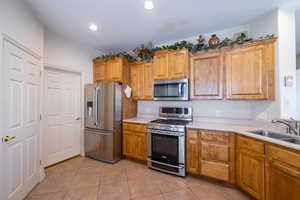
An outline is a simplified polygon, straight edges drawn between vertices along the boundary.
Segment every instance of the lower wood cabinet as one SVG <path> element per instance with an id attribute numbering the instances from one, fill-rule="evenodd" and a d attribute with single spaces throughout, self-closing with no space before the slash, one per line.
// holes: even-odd
<path id="1" fill-rule="evenodd" d="M 266 200 L 280 200 L 284 199 L 295 200 L 300 200 L 300 153 L 292 150 L 272 145 L 266 145 L 266 153 L 267 157 L 266 162 Z"/>
<path id="2" fill-rule="evenodd" d="M 258 144 L 260 144 L 263 148 L 265 143 L 250 139 L 239 136 L 237 138 L 237 156 L 236 169 L 237 185 L 257 199 L 265 199 L 265 189 L 264 182 L 265 178 L 264 164 L 265 160 L 263 152 L 257 152 L 250 148 Z"/>
<path id="3" fill-rule="evenodd" d="M 189 129 L 187 136 L 187 170 L 189 173 L 202 175 L 233 183 L 235 182 L 235 134 L 213 131 L 207 131 L 195 130 Z"/>
<path id="4" fill-rule="evenodd" d="M 141 124 L 127 123 L 123 123 L 123 155 L 127 157 L 137 159 L 142 161 L 146 161 L 147 159 L 147 132 L 146 125 Z"/>

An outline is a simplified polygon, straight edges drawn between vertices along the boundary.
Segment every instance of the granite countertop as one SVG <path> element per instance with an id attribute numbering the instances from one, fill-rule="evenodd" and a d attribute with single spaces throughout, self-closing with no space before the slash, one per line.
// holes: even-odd
<path id="1" fill-rule="evenodd" d="M 198 129 L 210 130 L 234 133 L 247 136 L 256 139 L 279 145 L 293 149 L 300 150 L 300 145 L 287 142 L 276 139 L 271 138 L 250 133 L 247 131 L 260 130 L 265 130 L 277 132 L 282 133 L 286 136 L 282 128 L 277 127 L 273 125 L 269 122 L 264 121 L 244 120 L 245 121 L 239 120 L 217 120 L 211 119 L 213 120 L 195 121 L 195 120 L 187 125 L 187 128 Z M 123 120 L 123 122 L 147 124 L 151 121 L 159 117 L 147 116 L 143 116 L 134 118 L 131 119 Z"/>

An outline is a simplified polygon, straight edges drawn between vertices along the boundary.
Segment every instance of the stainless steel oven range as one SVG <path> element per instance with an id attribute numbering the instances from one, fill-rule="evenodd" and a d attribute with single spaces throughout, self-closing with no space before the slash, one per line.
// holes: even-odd
<path id="1" fill-rule="evenodd" d="M 186 124 L 192 121 L 192 108 L 172 107 L 161 107 L 159 113 L 161 118 L 150 122 L 148 126 L 148 167 L 165 172 L 180 176 L 185 176 L 186 172 L 185 157 L 185 144 Z"/>

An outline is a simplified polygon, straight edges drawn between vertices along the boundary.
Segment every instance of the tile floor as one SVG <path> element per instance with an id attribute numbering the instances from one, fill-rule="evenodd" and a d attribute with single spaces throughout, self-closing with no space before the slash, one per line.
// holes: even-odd
<path id="1" fill-rule="evenodd" d="M 182 178 L 147 169 L 146 165 L 127 160 L 123 160 L 113 165 L 86 158 L 79 157 L 58 165 L 46 170 L 46 178 L 39 184 L 38 184 L 25 200 L 245 200 L 250 198 L 236 189 L 223 186 L 203 180 L 190 177 Z"/>

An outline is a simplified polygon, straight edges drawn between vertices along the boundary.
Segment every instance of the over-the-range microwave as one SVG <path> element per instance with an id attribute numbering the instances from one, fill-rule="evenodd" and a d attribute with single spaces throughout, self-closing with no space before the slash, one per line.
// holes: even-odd
<path id="1" fill-rule="evenodd" d="M 189 100 L 189 80 L 187 79 L 179 79 L 175 80 L 165 80 L 155 81 L 154 84 L 154 88 L 153 92 L 154 100 L 159 101 L 185 101 Z"/>

